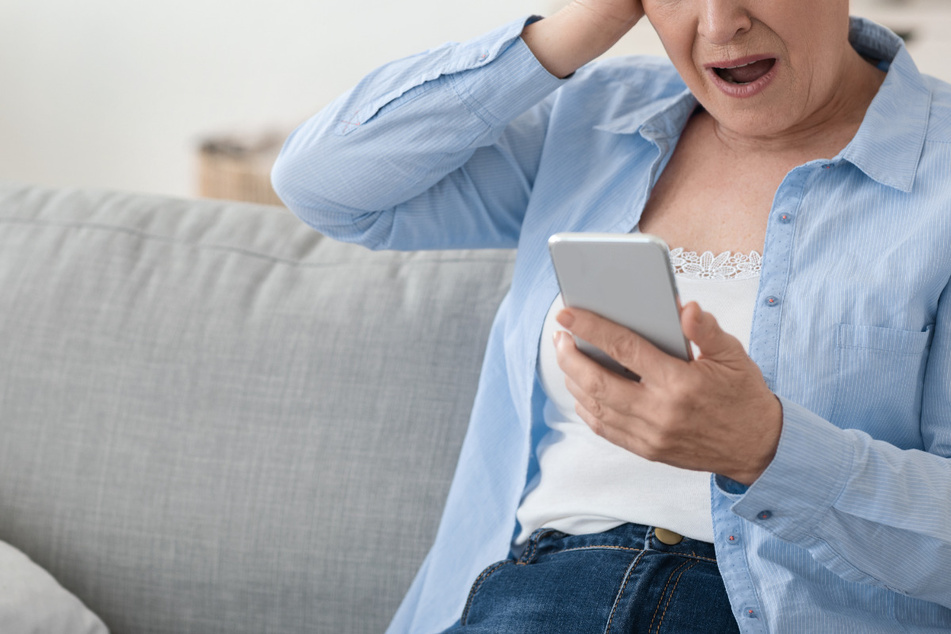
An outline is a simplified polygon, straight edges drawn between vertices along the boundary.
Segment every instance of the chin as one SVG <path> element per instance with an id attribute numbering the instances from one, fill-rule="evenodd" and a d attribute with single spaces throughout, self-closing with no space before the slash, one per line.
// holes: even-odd
<path id="1" fill-rule="evenodd" d="M 792 128 L 792 118 L 787 110 L 765 102 L 765 100 L 728 100 L 726 104 L 722 98 L 714 100 L 709 106 L 701 101 L 702 105 L 717 123 L 719 127 L 727 129 L 736 134 L 749 137 L 767 137 L 780 134 Z"/>

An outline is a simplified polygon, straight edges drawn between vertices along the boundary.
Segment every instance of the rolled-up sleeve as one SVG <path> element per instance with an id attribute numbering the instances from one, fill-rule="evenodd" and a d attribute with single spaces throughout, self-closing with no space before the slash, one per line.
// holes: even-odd
<path id="1" fill-rule="evenodd" d="M 564 82 L 546 72 L 519 36 L 528 19 L 521 19 L 467 43 L 454 43 L 386 65 L 367 76 L 359 84 L 295 130 L 285 144 L 271 175 L 274 187 L 286 204 L 307 224 L 332 237 L 373 247 L 400 249 L 515 246 L 546 132 L 548 106 L 542 101 Z"/>

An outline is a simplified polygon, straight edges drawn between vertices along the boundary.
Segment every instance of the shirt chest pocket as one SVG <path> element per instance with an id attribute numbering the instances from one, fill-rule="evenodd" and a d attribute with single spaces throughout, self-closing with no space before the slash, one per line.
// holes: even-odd
<path id="1" fill-rule="evenodd" d="M 922 331 L 910 331 L 879 327 L 838 324 L 835 332 L 836 380 L 831 421 L 840 427 L 860 429 L 877 438 L 904 448 L 920 447 L 919 423 L 922 385 L 932 333 L 931 326 Z"/>

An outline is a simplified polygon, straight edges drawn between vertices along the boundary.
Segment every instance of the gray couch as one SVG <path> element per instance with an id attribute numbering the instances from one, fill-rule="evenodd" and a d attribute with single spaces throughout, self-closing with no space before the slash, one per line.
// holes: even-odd
<path id="1" fill-rule="evenodd" d="M 0 539 L 23 551 L 98 614 L 114 633 L 199 633 L 382 632 L 435 535 L 472 401 L 490 321 L 507 287 L 514 258 L 509 251 L 376 253 L 321 237 L 281 208 L 82 190 L 61 190 L 0 183 Z"/>

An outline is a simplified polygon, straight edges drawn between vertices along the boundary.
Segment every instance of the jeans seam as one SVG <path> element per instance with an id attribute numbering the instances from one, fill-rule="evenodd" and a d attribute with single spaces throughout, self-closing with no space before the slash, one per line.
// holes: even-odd
<path id="1" fill-rule="evenodd" d="M 683 575 L 697 565 L 700 562 L 684 562 L 672 572 L 667 581 L 661 595 L 661 599 L 656 606 L 651 622 L 648 628 L 648 634 L 652 630 L 654 622 L 657 616 L 657 611 L 663 601 L 664 607 L 656 632 L 659 632 L 661 626 L 674 593 Z M 670 594 L 667 593 L 667 589 L 670 585 L 671 579 L 679 572 L 677 579 L 670 591 Z M 662 600 L 666 595 L 666 601 Z"/>
<path id="2" fill-rule="evenodd" d="M 639 552 L 643 552 L 644 549 L 629 547 L 606 545 L 592 545 L 590 546 L 583 546 L 561 550 L 557 553 L 564 553 L 581 551 L 592 550 L 617 550 Z"/>
<path id="3" fill-rule="evenodd" d="M 460 625 L 466 625 L 467 618 L 476 594 L 487 579 L 497 570 L 507 564 L 513 563 L 512 560 L 504 560 L 493 565 L 484 570 L 475 581 L 471 589 L 464 609 L 460 621 Z"/>
<path id="4" fill-rule="evenodd" d="M 644 556 L 644 551 L 639 549 L 626 548 L 622 547 L 609 547 L 624 550 L 629 550 L 638 551 L 639 553 L 632 562 L 625 573 L 624 582 L 618 592 L 607 624 L 603 634 L 609 634 L 620 602 L 623 595 L 636 567 Z"/>
<path id="5" fill-rule="evenodd" d="M 575 551 L 606 549 L 620 550 L 640 552 L 647 549 L 640 549 L 629 547 L 606 545 L 591 545 L 561 550 L 557 553 L 565 553 Z M 687 559 L 703 561 L 716 564 L 718 562 L 715 558 L 706 557 L 692 553 L 681 553 L 665 551 L 657 551 L 661 554 L 680 557 Z"/>

